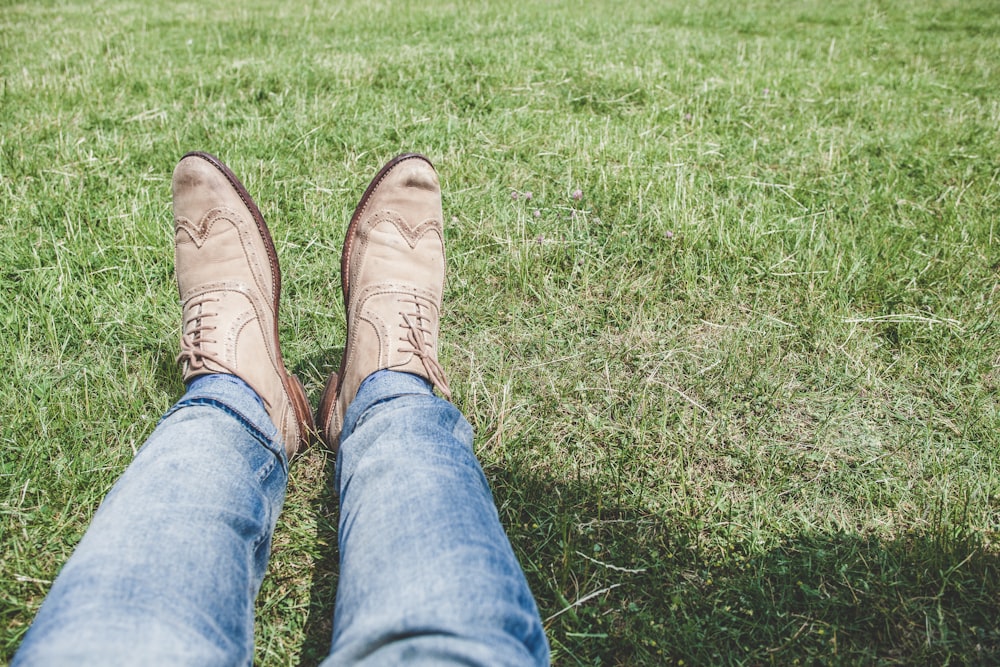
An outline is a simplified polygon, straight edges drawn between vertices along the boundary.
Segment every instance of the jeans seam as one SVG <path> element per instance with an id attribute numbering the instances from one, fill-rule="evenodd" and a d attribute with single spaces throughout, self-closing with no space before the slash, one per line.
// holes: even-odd
<path id="1" fill-rule="evenodd" d="M 262 534 L 254 541 L 253 548 L 254 554 L 258 550 L 263 543 L 273 537 L 273 526 L 276 522 L 274 515 L 274 502 L 270 499 L 265 505 L 266 516 L 265 519 L 267 528 L 266 532 Z M 267 486 L 264 481 L 276 472 L 276 467 L 273 460 L 266 466 L 261 468 L 261 472 L 258 476 L 258 483 L 262 488 Z M 284 492 L 282 492 L 281 505 L 283 505 L 284 499 Z"/>
<path id="2" fill-rule="evenodd" d="M 255 470 L 255 478 L 260 486 L 264 486 L 262 482 L 274 472 L 276 461 L 284 463 L 276 448 L 272 446 L 272 441 L 253 421 L 239 410 L 218 399 L 207 397 L 192 397 L 180 401 L 163 416 L 164 420 L 169 416 L 182 408 L 192 406 L 212 407 L 220 410 L 237 421 L 256 440 L 272 453 L 273 457 L 265 464 Z M 254 538 L 251 552 L 255 552 L 268 537 L 268 530 Z M 265 526 L 269 526 L 271 522 L 271 512 L 270 501 L 264 504 L 266 509 Z"/>
<path id="3" fill-rule="evenodd" d="M 282 458 L 270 437 L 256 425 L 256 423 L 242 412 L 223 401 L 215 398 L 197 396 L 181 400 L 165 413 L 159 422 L 161 423 L 182 408 L 196 406 L 217 408 L 234 419 L 280 461 L 284 464 Z M 257 473 L 258 482 L 267 476 L 273 468 L 273 460 L 269 466 L 265 466 L 266 471 Z"/>
<path id="4" fill-rule="evenodd" d="M 433 396 L 433 394 L 428 394 L 424 392 L 405 392 L 394 394 L 380 398 L 366 406 L 355 422 L 351 430 L 351 434 L 355 430 L 363 425 L 368 419 L 372 409 L 391 401 L 404 397 L 411 396 L 425 396 L 429 395 Z"/>

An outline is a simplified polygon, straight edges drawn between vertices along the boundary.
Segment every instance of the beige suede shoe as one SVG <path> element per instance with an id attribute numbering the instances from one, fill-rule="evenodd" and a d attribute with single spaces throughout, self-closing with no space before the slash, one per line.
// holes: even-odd
<path id="1" fill-rule="evenodd" d="M 386 164 L 367 188 L 351 219 L 346 235 L 341 261 L 342 288 L 347 319 L 347 340 L 339 372 L 330 377 L 321 401 L 317 419 L 328 446 L 337 449 L 347 407 L 355 397 L 362 381 L 373 372 L 384 369 L 413 373 L 430 381 L 449 400 L 450 390 L 437 358 L 439 321 L 445 271 L 440 187 L 436 172 L 427 158 L 416 154 L 403 154 Z"/>
<path id="2" fill-rule="evenodd" d="M 285 369 L 279 345 L 277 316 L 280 292 L 280 272 L 274 244 L 259 209 L 235 175 L 213 155 L 197 152 L 184 155 L 173 173 L 173 197 L 175 232 L 175 271 L 183 309 L 183 324 L 178 362 L 182 363 L 184 381 L 213 372 L 237 375 L 258 393 L 283 439 L 289 458 L 306 444 L 316 429 L 302 384 Z"/>

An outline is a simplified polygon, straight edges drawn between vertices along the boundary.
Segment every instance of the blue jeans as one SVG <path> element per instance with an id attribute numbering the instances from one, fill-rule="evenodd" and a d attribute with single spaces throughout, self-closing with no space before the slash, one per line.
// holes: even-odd
<path id="1" fill-rule="evenodd" d="M 99 508 L 87 533 L 57 578 L 12 664 L 118 665 L 248 665 L 252 664 L 254 602 L 266 569 L 273 530 L 284 500 L 288 469 L 284 447 L 258 396 L 233 376 L 213 375 L 196 379 L 182 398 L 166 415 Z M 324 665 L 450 663 L 493 665 L 548 664 L 548 647 L 535 603 L 499 520 L 487 483 L 473 452 L 471 427 L 453 405 L 435 396 L 423 378 L 382 370 L 367 378 L 347 413 L 337 463 L 337 482 L 340 499 L 340 569 L 331 652 Z"/>

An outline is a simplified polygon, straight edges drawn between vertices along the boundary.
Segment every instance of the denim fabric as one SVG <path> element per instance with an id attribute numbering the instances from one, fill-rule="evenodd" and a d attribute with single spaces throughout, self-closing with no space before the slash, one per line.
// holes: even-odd
<path id="1" fill-rule="evenodd" d="M 521 665 L 548 664 L 549 651 L 534 600 L 498 518 L 488 484 L 472 451 L 472 429 L 454 405 L 433 395 L 430 387 L 421 377 L 382 370 L 366 379 L 348 410 L 338 456 L 340 575 L 337 594 L 331 655 L 323 665 L 395 665 L 406 664 Z"/>
<path id="2" fill-rule="evenodd" d="M 267 565 L 271 536 L 284 499 L 287 476 L 286 453 L 273 424 L 253 392 L 221 376 L 207 376 L 194 383 L 180 401 L 170 409 L 103 502 L 80 544 L 57 578 L 15 658 L 14 665 L 250 665 L 253 657 L 253 604 Z"/>
<path id="3" fill-rule="evenodd" d="M 59 575 L 15 657 L 13 665 L 252 665 L 254 601 L 266 569 L 272 533 L 284 500 L 288 466 L 284 447 L 258 396 L 232 376 L 204 376 L 191 383 L 185 396 L 169 411 L 99 508 L 85 537 Z M 429 386 L 417 376 L 381 370 L 366 380 L 348 412 L 338 459 L 341 567 L 331 654 L 325 664 L 548 664 L 548 648 L 535 604 L 500 523 L 486 482 L 471 449 L 472 429 L 453 405 L 434 397 Z"/>

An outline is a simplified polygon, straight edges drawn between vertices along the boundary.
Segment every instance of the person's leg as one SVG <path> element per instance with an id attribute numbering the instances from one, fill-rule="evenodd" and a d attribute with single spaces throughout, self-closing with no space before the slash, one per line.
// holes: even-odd
<path id="1" fill-rule="evenodd" d="M 433 395 L 429 384 L 422 378 L 406 373 L 379 371 L 365 381 L 347 412 L 338 460 L 338 484 L 340 495 L 340 572 L 330 664 L 445 664 L 514 665 L 547 664 L 549 651 L 535 602 L 498 517 L 487 482 L 472 451 L 472 429 L 454 405 Z"/>
<path id="2" fill-rule="evenodd" d="M 548 663 L 548 649 L 538 611 L 499 519 L 486 481 L 472 450 L 472 430 L 458 409 L 433 394 L 432 385 L 448 398 L 451 393 L 437 357 L 439 321 L 445 269 L 440 187 L 436 172 L 425 157 L 408 153 L 393 159 L 377 174 L 362 197 L 348 227 L 341 262 L 341 276 L 347 319 L 347 339 L 340 371 L 330 378 L 317 415 L 328 445 L 337 448 L 341 563 L 331 653 L 327 664 L 442 664 L 519 665 Z"/>
<path id="3" fill-rule="evenodd" d="M 90 528 L 52 588 L 17 655 L 15 664 L 193 664 L 250 664 L 253 652 L 253 603 L 267 564 L 271 535 L 284 498 L 288 461 L 314 429 L 302 385 L 285 369 L 278 340 L 277 316 L 281 281 L 275 248 L 260 211 L 236 176 L 214 156 L 192 152 L 179 161 L 173 176 L 176 276 L 183 309 L 179 362 L 189 391 L 166 416 L 98 510 Z"/>
<path id="4" fill-rule="evenodd" d="M 105 499 L 82 541 L 57 578 L 15 657 L 13 665 L 222 665 L 251 664 L 253 655 L 253 604 L 266 568 L 272 532 L 283 503 L 287 476 L 287 458 L 276 429 L 255 392 L 233 376 L 209 375 L 196 379 L 184 397 L 169 411 Z"/>

